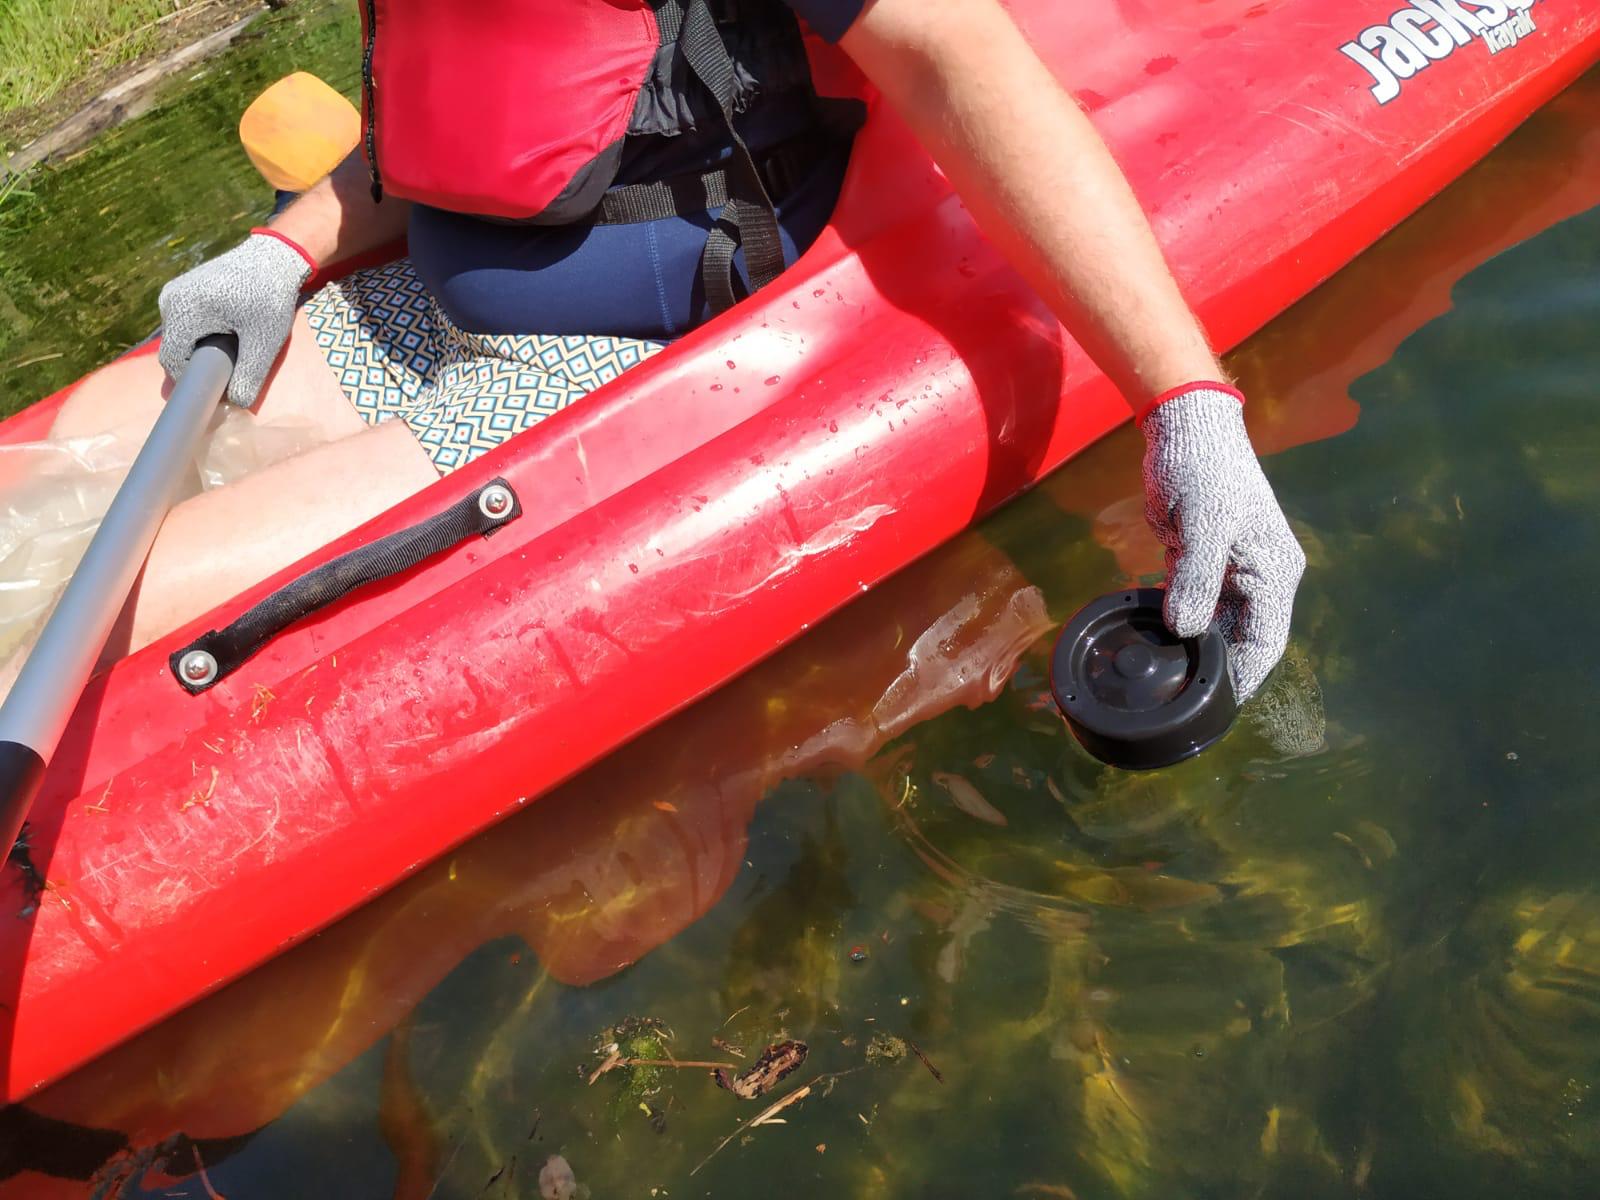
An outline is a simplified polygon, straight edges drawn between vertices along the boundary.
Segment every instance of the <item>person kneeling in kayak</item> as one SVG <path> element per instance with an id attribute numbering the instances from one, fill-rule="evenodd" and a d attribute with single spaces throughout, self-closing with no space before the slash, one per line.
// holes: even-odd
<path id="1" fill-rule="evenodd" d="M 1250 448 L 1235 393 L 1181 296 L 1134 195 L 1093 126 L 1028 45 L 997 0 L 569 0 L 501 5 L 493 27 L 480 7 L 443 0 L 364 0 L 364 147 L 241 245 L 171 281 L 163 290 L 160 368 L 175 375 L 204 335 L 235 332 L 241 346 L 228 397 L 264 423 L 309 426 L 325 444 L 177 507 L 162 530 L 129 615 L 128 650 L 149 642 L 380 513 L 448 471 L 575 400 L 771 280 L 818 236 L 832 213 L 861 111 L 862 76 L 902 113 L 979 221 L 1141 414 L 1147 516 L 1168 551 L 1167 621 L 1179 635 L 1196 635 L 1217 615 L 1228 633 L 1237 695 L 1254 693 L 1283 651 L 1304 557 Z M 155 418 L 164 382 L 147 357 L 107 367 L 72 395 L 54 431 L 68 437 Z M 317 267 L 386 244 L 406 232 L 411 258 L 333 282 L 298 308 L 300 290 Z"/>

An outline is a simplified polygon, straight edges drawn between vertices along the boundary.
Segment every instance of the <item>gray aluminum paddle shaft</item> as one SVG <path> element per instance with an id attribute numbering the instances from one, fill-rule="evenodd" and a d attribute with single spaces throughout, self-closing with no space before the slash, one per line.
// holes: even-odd
<path id="1" fill-rule="evenodd" d="M 232 336 L 203 339 L 177 383 L 0 709 L 0 858 L 11 849 L 47 764 L 92 672 L 178 490 L 192 464 L 200 441 L 231 377 L 237 344 Z M 30 749 L 37 761 L 26 761 Z"/>

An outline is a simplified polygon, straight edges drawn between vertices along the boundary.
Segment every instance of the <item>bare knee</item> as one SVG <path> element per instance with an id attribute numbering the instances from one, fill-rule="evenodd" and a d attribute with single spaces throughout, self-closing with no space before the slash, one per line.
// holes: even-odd
<path id="1" fill-rule="evenodd" d="M 337 378 L 322 355 L 303 313 L 297 314 L 288 343 L 268 377 L 263 393 L 253 411 L 253 418 L 264 425 L 293 426 L 309 429 L 315 442 L 335 441 L 362 431 L 364 422 L 345 396 Z M 51 437 L 62 439 L 91 436 L 114 431 L 142 439 L 152 425 L 172 387 L 153 354 L 142 354 L 115 361 L 84 380 L 66 399 L 52 426 Z"/>
<path id="2" fill-rule="evenodd" d="M 167 388 L 166 378 L 152 353 L 117 360 L 86 378 L 66 397 L 53 422 L 50 437 L 62 440 L 119 431 L 142 439 L 161 410 Z"/>
<path id="3" fill-rule="evenodd" d="M 307 427 L 317 431 L 319 441 L 335 441 L 363 431 L 365 423 L 345 395 L 337 376 L 324 357 L 303 310 L 296 314 L 287 345 L 268 377 L 262 396 L 255 408 L 256 418 L 264 423 Z"/>
<path id="4" fill-rule="evenodd" d="M 427 455 L 401 422 L 389 422 L 264 468 L 225 487 L 192 498 L 175 507 L 163 525 L 111 653 L 112 657 L 139 648 L 353 529 L 436 480 L 438 475 Z"/>

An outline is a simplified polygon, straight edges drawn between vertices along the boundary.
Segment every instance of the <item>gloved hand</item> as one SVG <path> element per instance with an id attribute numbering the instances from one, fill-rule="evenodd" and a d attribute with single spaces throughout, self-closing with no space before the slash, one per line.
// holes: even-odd
<path id="1" fill-rule="evenodd" d="M 208 335 L 234 333 L 240 342 L 237 362 L 226 393 L 230 402 L 247 408 L 255 401 L 276 358 L 289 335 L 300 290 L 316 264 L 301 248 L 275 234 L 256 230 L 240 245 L 168 282 L 158 296 L 163 326 L 158 358 L 167 375 L 176 378 L 189 361 L 196 343 Z"/>
<path id="2" fill-rule="evenodd" d="M 1221 384 L 1198 383 L 1163 396 L 1139 421 L 1147 441 L 1144 469 L 1147 520 L 1166 549 L 1167 582 L 1164 615 L 1171 630 L 1180 637 L 1199 636 L 1215 616 L 1229 647 L 1229 666 L 1236 697 L 1241 703 L 1259 688 L 1281 656 L 1287 641 L 1294 597 L 1306 561 L 1254 453 L 1244 428 L 1241 395 Z"/>

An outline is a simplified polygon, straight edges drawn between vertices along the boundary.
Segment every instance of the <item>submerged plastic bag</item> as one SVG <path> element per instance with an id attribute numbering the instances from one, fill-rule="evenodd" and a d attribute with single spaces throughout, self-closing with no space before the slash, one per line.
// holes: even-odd
<path id="1" fill-rule="evenodd" d="M 91 436 L 0 445 L 0 665 L 0 680 L 11 679 L 86 549 L 141 446 L 144 432 L 122 429 Z M 302 452 L 322 440 L 310 425 L 264 425 L 248 413 L 222 405 L 205 439 L 195 467 L 177 495 L 181 500 Z"/>

